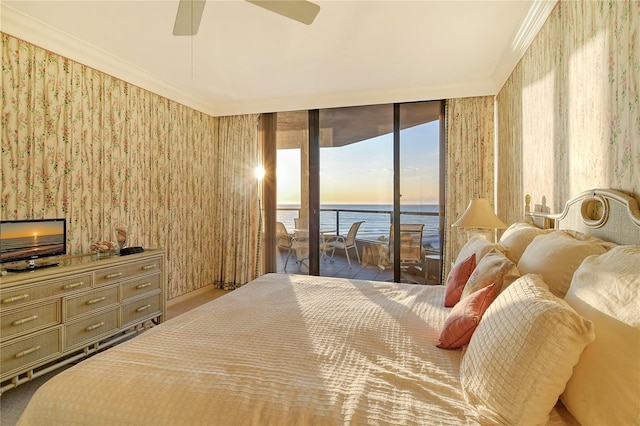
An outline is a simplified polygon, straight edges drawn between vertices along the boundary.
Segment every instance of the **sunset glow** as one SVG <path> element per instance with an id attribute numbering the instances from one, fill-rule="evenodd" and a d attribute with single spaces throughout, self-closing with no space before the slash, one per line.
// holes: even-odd
<path id="1" fill-rule="evenodd" d="M 340 147 L 322 148 L 320 152 L 320 204 L 393 204 L 393 134 L 387 134 L 378 137 Z M 401 131 L 401 182 L 402 202 L 406 204 L 439 204 L 439 154 L 438 121 L 435 121 Z M 277 153 L 277 199 L 279 205 L 299 205 L 301 190 L 301 154 L 299 149 L 280 149 Z"/>

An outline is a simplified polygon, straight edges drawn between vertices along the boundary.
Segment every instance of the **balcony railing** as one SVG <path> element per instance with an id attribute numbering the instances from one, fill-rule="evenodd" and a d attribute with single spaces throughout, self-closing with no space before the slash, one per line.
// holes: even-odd
<path id="1" fill-rule="evenodd" d="M 381 260 L 380 256 L 388 246 L 389 234 L 393 216 L 393 210 L 377 209 L 339 208 L 321 208 L 320 219 L 320 230 L 332 229 L 341 235 L 347 232 L 353 222 L 364 220 L 358 231 L 357 239 L 363 266 L 379 268 Z M 401 223 L 412 223 L 425 224 L 422 243 L 424 256 L 420 269 L 414 271 L 415 275 L 407 275 L 416 280 L 410 282 L 437 284 L 441 283 L 441 259 L 439 215 L 439 211 L 428 211 L 408 210 L 400 212 L 401 218 Z M 296 207 L 280 207 L 278 211 L 278 221 L 282 221 L 290 232 L 295 229 L 294 219 L 300 216 L 300 209 Z"/>
<path id="2" fill-rule="evenodd" d="M 358 240 L 371 241 L 383 241 L 389 238 L 390 226 L 393 220 L 393 210 L 388 210 L 345 208 L 320 208 L 320 229 L 334 229 L 338 235 L 346 234 L 352 222 L 363 220 L 365 221 L 360 228 L 358 234 Z M 401 223 L 420 223 L 425 224 L 423 239 L 423 246 L 427 252 L 439 253 L 440 241 L 438 211 L 427 211 L 407 210 L 400 212 L 401 218 Z M 295 207 L 280 207 L 278 211 L 278 220 L 283 222 L 288 229 L 294 230 L 294 218 L 300 217 L 300 209 Z"/>

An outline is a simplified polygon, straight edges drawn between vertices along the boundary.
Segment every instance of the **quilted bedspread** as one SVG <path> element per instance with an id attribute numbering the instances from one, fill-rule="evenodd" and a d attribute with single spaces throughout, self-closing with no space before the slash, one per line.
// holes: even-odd
<path id="1" fill-rule="evenodd" d="M 226 295 L 155 327 L 139 336 L 84 361 L 49 380 L 35 394 L 20 420 L 21 425 L 81 424 L 218 425 L 247 424 L 267 425 L 410 424 L 474 424 L 475 420 L 464 400 L 459 382 L 459 368 L 462 352 L 439 349 L 435 346 L 449 309 L 443 307 L 444 286 L 426 286 L 292 275 L 268 274 Z"/>

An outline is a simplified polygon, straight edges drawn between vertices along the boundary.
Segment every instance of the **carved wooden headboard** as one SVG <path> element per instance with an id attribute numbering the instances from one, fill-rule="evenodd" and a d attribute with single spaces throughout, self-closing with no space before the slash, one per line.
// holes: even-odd
<path id="1" fill-rule="evenodd" d="M 579 231 L 588 234 L 619 244 L 630 245 L 640 245 L 640 210 L 635 199 L 618 191 L 606 189 L 594 189 L 583 192 L 569 200 L 560 214 L 549 214 L 529 211 L 530 196 L 526 198 L 526 214 L 537 226 L 545 228 L 568 229 Z"/>

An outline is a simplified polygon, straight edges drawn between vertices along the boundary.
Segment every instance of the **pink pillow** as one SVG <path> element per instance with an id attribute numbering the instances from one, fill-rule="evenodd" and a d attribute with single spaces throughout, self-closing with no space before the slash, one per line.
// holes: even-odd
<path id="1" fill-rule="evenodd" d="M 472 335 L 486 310 L 496 297 L 499 292 L 499 287 L 494 283 L 463 298 L 451 311 L 445 322 L 437 347 L 445 349 L 457 349 L 469 343 Z"/>
<path id="2" fill-rule="evenodd" d="M 444 307 L 452 307 L 460 301 L 460 297 L 469 278 L 476 266 L 476 254 L 474 253 L 467 258 L 455 266 L 450 272 L 447 278 L 445 293 L 445 298 Z"/>

